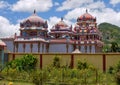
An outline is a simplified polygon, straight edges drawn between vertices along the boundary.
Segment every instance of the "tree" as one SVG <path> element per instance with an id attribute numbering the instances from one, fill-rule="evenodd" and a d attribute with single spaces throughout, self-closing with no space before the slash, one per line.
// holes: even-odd
<path id="1" fill-rule="evenodd" d="M 118 52 L 118 50 L 119 48 L 117 43 L 115 42 L 111 42 L 111 51 L 114 52 Z"/>
<path id="2" fill-rule="evenodd" d="M 35 68 L 37 61 L 37 59 L 35 58 L 36 57 L 30 54 L 26 54 L 28 55 L 24 55 L 22 58 L 13 60 L 9 62 L 6 66 L 9 70 L 9 68 L 15 69 L 19 71 L 23 70 L 27 71 Z"/>

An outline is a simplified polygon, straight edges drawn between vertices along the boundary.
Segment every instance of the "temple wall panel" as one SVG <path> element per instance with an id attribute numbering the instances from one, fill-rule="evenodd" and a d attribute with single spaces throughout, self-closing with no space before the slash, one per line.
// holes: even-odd
<path id="1" fill-rule="evenodd" d="M 83 45 L 81 45 L 81 47 L 80 51 L 83 53 L 85 53 L 85 46 Z"/>
<path id="2" fill-rule="evenodd" d="M 95 45 L 92 45 L 91 48 L 91 53 L 95 53 Z"/>
<path id="3" fill-rule="evenodd" d="M 73 45 L 69 45 L 68 52 L 68 53 L 72 53 L 73 51 Z"/>
<path id="4" fill-rule="evenodd" d="M 23 52 L 23 43 L 18 43 L 18 52 Z"/>
<path id="5" fill-rule="evenodd" d="M 38 52 L 38 44 L 37 43 L 33 43 L 32 53 L 33 52 Z"/>
<path id="6" fill-rule="evenodd" d="M 44 54 L 46 51 L 46 44 L 44 44 Z"/>
<path id="7" fill-rule="evenodd" d="M 26 52 L 30 52 L 30 43 L 26 43 L 25 53 Z"/>
<path id="8" fill-rule="evenodd" d="M 40 43 L 40 54 L 42 51 L 42 43 Z"/>
<path id="9" fill-rule="evenodd" d="M 90 53 L 90 47 L 91 46 L 87 45 L 87 51 L 85 52 Z"/>
<path id="10" fill-rule="evenodd" d="M 11 52 L 13 52 L 14 46 L 13 41 L 9 40 L 11 41 L 2 41 L 6 43 L 5 44 L 7 45 L 7 50 Z"/>
<path id="11" fill-rule="evenodd" d="M 52 53 L 56 52 L 61 53 L 66 53 L 66 44 L 50 44 L 49 47 L 49 52 Z"/>

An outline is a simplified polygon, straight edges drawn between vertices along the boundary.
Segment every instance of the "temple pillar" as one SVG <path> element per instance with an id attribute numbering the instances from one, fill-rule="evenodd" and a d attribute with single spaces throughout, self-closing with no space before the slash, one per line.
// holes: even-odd
<path id="1" fill-rule="evenodd" d="M 68 53 L 68 49 L 69 47 L 68 43 L 66 43 L 66 53 Z"/>
<path id="2" fill-rule="evenodd" d="M 33 44 L 31 42 L 30 47 L 31 52 L 32 52 Z"/>
<path id="3" fill-rule="evenodd" d="M 40 42 L 38 42 L 38 52 L 40 52 Z"/>
<path id="4" fill-rule="evenodd" d="M 4 49 L 1 49 L 1 57 L 2 65 L 2 69 L 4 66 Z"/>
<path id="5" fill-rule="evenodd" d="M 16 52 L 18 52 L 18 49 L 19 45 L 20 44 L 16 43 L 15 44 L 16 50 L 15 48 Z"/>
<path id="6" fill-rule="evenodd" d="M 49 43 L 47 43 L 46 46 L 46 51 L 48 54 L 49 50 Z"/>
<path id="7" fill-rule="evenodd" d="M 79 45 L 79 49 L 81 52 L 81 45 Z"/>
<path id="8" fill-rule="evenodd" d="M 26 44 L 24 42 L 23 45 L 23 52 L 25 53 Z"/>
<path id="9" fill-rule="evenodd" d="M 18 53 L 19 44 L 18 42 L 17 45 L 17 51 Z"/>
<path id="10" fill-rule="evenodd" d="M 13 52 L 15 52 L 15 42 L 13 42 L 13 47 L 14 45 L 13 49 Z"/>
<path id="11" fill-rule="evenodd" d="M 91 52 L 91 44 L 90 46 L 90 54 Z"/>
<path id="12" fill-rule="evenodd" d="M 42 43 L 42 54 L 44 51 L 44 43 Z"/>
<path id="13" fill-rule="evenodd" d="M 90 53 L 90 47 L 91 46 L 87 45 L 87 53 Z"/>
<path id="14" fill-rule="evenodd" d="M 87 53 L 87 46 L 85 44 L 85 53 Z"/>

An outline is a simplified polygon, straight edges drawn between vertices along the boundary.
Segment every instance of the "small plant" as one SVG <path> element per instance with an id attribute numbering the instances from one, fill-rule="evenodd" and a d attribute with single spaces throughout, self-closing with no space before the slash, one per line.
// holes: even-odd
<path id="1" fill-rule="evenodd" d="M 118 72 L 117 72 L 115 77 L 117 85 L 120 85 L 120 71 Z"/>
<path id="2" fill-rule="evenodd" d="M 78 60 L 77 68 L 81 70 L 83 69 L 87 69 L 88 68 L 88 64 L 85 60 L 83 61 Z"/>
<path id="3" fill-rule="evenodd" d="M 53 60 L 53 66 L 57 68 L 60 68 L 60 58 L 57 56 L 55 56 Z"/>
<path id="4" fill-rule="evenodd" d="M 110 66 L 108 70 L 108 73 L 113 74 L 114 72 L 114 67 Z"/>

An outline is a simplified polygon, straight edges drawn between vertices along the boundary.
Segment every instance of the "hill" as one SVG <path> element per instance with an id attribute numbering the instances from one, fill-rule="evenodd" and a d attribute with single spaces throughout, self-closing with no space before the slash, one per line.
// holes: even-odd
<path id="1" fill-rule="evenodd" d="M 103 41 L 105 44 L 109 44 L 114 41 L 114 42 L 118 42 L 116 43 L 120 44 L 120 27 L 119 27 L 115 25 L 113 25 L 109 23 L 102 23 L 98 25 L 99 29 L 102 33 L 103 37 Z"/>

